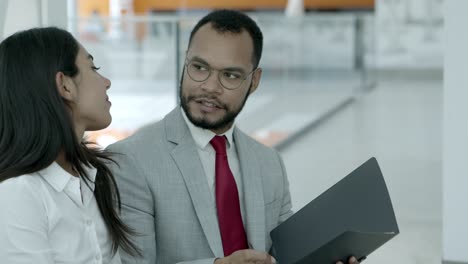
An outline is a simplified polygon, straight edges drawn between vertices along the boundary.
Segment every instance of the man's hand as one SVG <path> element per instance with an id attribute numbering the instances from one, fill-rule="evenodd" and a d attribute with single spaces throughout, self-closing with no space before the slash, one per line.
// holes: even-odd
<path id="1" fill-rule="evenodd" d="M 359 263 L 355 257 L 353 256 L 348 259 L 348 264 L 357 264 Z M 343 262 L 341 261 L 339 261 L 335 264 L 343 264 Z"/>
<path id="2" fill-rule="evenodd" d="M 214 264 L 247 264 L 245 263 L 254 264 L 276 264 L 276 260 L 271 256 L 267 253 L 248 249 L 245 250 L 240 250 L 233 253 L 229 256 L 215 260 Z"/>

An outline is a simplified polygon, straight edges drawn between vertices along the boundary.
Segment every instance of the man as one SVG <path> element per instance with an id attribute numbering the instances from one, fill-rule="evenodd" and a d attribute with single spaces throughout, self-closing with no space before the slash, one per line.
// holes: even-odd
<path id="1" fill-rule="evenodd" d="M 146 127 L 127 139 L 110 146 L 110 151 L 123 153 L 115 158 L 120 166 L 113 169 L 121 192 L 123 221 L 133 227 L 140 234 L 134 238 L 143 253 L 143 258 L 122 255 L 123 264 L 136 263 L 160 264 L 184 262 L 213 264 L 236 263 L 271 263 L 276 261 L 267 253 L 271 246 L 269 232 L 292 214 L 289 187 L 283 162 L 277 152 L 260 144 L 239 130 L 234 124 L 235 118 L 242 109 L 248 98 L 258 87 L 263 70 L 258 67 L 262 51 L 262 33 L 254 21 L 240 12 L 224 10 L 213 12 L 204 17 L 194 28 L 190 37 L 180 88 L 181 107 L 177 107 L 161 121 Z"/>

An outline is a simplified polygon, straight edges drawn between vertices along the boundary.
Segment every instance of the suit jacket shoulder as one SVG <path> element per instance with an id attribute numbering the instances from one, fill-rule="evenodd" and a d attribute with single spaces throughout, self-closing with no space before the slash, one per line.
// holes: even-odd
<path id="1" fill-rule="evenodd" d="M 163 122 L 160 121 L 155 123 L 148 125 L 140 129 L 135 133 L 127 138 L 113 144 L 109 146 L 109 150 L 114 151 L 132 151 L 149 147 L 153 145 L 160 145 L 165 137 L 164 132 L 163 126 Z"/>
<path id="2" fill-rule="evenodd" d="M 183 120 L 180 109 L 176 108 L 166 115 L 163 120 L 147 125 L 141 128 L 135 133 L 129 137 L 110 146 L 109 148 L 111 151 L 122 152 L 128 152 L 132 153 L 150 150 L 150 152 L 158 151 L 159 152 L 167 150 L 166 147 L 168 141 L 178 142 L 177 141 L 185 138 L 190 134 L 188 128 Z"/>
<path id="3" fill-rule="evenodd" d="M 282 161 L 280 155 L 276 150 L 263 144 L 259 142 L 239 129 L 237 127 L 234 131 L 234 137 L 236 142 L 236 146 L 243 152 L 247 151 L 258 157 L 258 160 L 269 163 L 275 163 L 274 167 L 283 162 Z M 243 153 L 239 153 L 239 155 L 243 155 Z"/>

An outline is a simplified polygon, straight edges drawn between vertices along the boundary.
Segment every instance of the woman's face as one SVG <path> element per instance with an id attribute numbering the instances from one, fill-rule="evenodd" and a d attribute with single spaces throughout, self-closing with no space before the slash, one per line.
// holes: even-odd
<path id="1" fill-rule="evenodd" d="M 110 80 L 101 75 L 98 71 L 99 69 L 94 65 L 93 58 L 86 50 L 81 44 L 76 60 L 76 64 L 80 72 L 76 76 L 72 78 L 72 84 L 74 92 L 73 98 L 71 106 L 72 110 L 72 114 L 76 129 L 81 133 L 85 131 L 91 131 L 103 129 L 110 125 L 112 119 L 110 112 L 111 103 L 107 94 L 107 90 L 110 88 L 111 84 Z"/>

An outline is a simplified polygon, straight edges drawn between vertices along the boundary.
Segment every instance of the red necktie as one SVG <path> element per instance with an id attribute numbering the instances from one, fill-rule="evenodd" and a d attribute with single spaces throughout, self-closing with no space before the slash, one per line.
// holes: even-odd
<path id="1" fill-rule="evenodd" d="M 216 202 L 218 219 L 224 253 L 225 256 L 229 256 L 234 252 L 241 249 L 247 249 L 248 247 L 247 239 L 242 220 L 237 186 L 233 175 L 229 167 L 226 150 L 225 136 L 215 136 L 210 142 L 216 152 L 215 172 L 216 192 Z"/>

